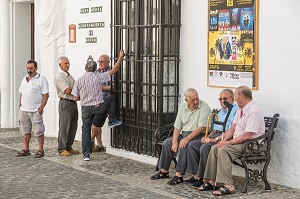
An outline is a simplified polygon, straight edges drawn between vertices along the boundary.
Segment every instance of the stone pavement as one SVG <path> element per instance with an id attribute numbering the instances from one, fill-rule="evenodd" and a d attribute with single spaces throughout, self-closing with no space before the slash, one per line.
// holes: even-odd
<path id="1" fill-rule="evenodd" d="M 156 172 L 154 166 L 139 162 L 114 156 L 104 153 L 93 153 L 91 162 L 84 162 L 81 155 L 74 155 L 70 157 L 59 157 L 56 150 L 57 142 L 57 138 L 45 138 L 45 157 L 36 160 L 33 155 L 25 157 L 15 157 L 15 153 L 23 147 L 23 136 L 15 129 L 0 129 L 0 198 L 105 198 L 217 198 L 209 192 L 200 192 L 191 188 L 189 184 L 184 183 L 176 186 L 171 186 L 167 185 L 167 179 L 153 181 L 148 178 Z M 263 182 L 256 183 L 251 183 L 248 188 L 248 193 L 243 194 L 239 191 L 231 196 L 223 196 L 223 198 L 283 199 L 281 198 L 290 199 L 300 198 L 300 190 L 272 184 L 272 191 L 265 191 L 263 188 Z M 33 136 L 30 143 L 32 155 L 37 151 L 37 139 Z M 238 190 L 239 190 L 244 179 L 236 176 L 234 179 Z M 76 142 L 74 148 L 81 149 L 81 142 Z M 171 176 L 174 175 L 174 170 L 171 170 Z"/>

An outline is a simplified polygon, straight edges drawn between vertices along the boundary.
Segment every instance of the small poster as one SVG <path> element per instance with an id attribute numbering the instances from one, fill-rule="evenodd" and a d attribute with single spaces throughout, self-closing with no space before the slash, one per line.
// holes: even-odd
<path id="1" fill-rule="evenodd" d="M 257 6 L 258 0 L 209 0 L 209 4 L 208 51 L 208 86 L 223 87 L 231 87 L 235 88 L 245 84 L 252 89 L 257 89 L 257 74 L 258 70 L 257 61 L 257 34 Z"/>

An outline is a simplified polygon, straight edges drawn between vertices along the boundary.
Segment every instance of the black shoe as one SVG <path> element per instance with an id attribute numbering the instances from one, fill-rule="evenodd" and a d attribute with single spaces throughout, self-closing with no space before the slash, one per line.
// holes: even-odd
<path id="1" fill-rule="evenodd" d="M 193 175 L 190 179 L 183 181 L 189 183 L 193 183 L 198 182 L 198 179 L 195 179 Z"/>
<path id="2" fill-rule="evenodd" d="M 205 183 L 201 180 L 202 181 L 198 181 L 193 184 L 192 187 L 197 189 L 198 188 Z"/>
<path id="3" fill-rule="evenodd" d="M 171 185 L 176 185 L 182 183 L 183 183 L 183 177 L 174 176 L 172 180 L 171 180 L 166 184 Z"/>
<path id="4" fill-rule="evenodd" d="M 151 180 L 155 180 L 165 178 L 169 178 L 169 172 L 165 173 L 164 173 L 160 171 L 160 172 L 150 177 Z"/>

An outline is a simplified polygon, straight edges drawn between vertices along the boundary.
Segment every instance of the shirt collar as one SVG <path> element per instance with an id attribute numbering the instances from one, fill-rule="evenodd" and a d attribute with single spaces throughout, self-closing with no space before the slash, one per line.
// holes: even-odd
<path id="1" fill-rule="evenodd" d="M 71 74 L 68 72 L 66 72 L 59 68 L 59 72 L 66 76 L 69 76 Z"/>
<path id="2" fill-rule="evenodd" d="M 227 113 L 229 109 L 226 107 L 225 111 L 222 107 L 221 109 L 223 113 L 227 114 Z M 232 108 L 236 106 L 237 106 L 235 102 L 232 103 Z"/>
<path id="3" fill-rule="evenodd" d="M 251 107 L 254 103 L 252 100 L 247 104 L 245 105 L 247 106 L 245 106 L 241 109 L 243 113 L 243 114 L 247 112 Z"/>
<path id="4" fill-rule="evenodd" d="M 102 71 L 105 72 L 106 72 L 110 70 L 110 66 L 108 66 Z M 101 73 L 100 68 L 99 68 L 95 71 Z"/>
<path id="5" fill-rule="evenodd" d="M 31 81 L 33 79 L 37 79 L 41 76 L 40 75 L 39 73 L 35 73 L 37 74 L 33 77 L 32 77 Z M 26 80 L 28 83 L 29 79 L 29 75 L 26 76 Z"/>
<path id="6" fill-rule="evenodd" d="M 191 109 L 189 109 L 188 104 L 185 100 L 185 110 L 187 110 L 191 111 Z M 201 102 L 203 101 L 199 100 L 199 104 L 198 107 L 194 110 L 192 111 L 194 111 L 200 108 L 201 104 Z"/>

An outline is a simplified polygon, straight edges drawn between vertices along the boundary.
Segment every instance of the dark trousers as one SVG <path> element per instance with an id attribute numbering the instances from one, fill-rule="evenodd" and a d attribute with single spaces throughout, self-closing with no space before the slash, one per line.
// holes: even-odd
<path id="1" fill-rule="evenodd" d="M 196 143 L 201 143 L 200 141 L 202 137 L 202 133 L 201 136 L 198 136 L 196 137 L 188 143 L 186 147 L 182 148 L 178 148 L 178 163 L 176 166 L 176 171 L 182 173 L 180 174 L 185 174 L 187 167 L 187 158 L 189 154 L 187 153 L 187 149 L 189 145 L 192 145 Z M 159 168 L 162 168 L 168 171 L 173 157 L 173 152 L 171 151 L 172 143 L 172 137 L 171 137 L 169 138 L 168 138 L 163 142 L 161 155 L 159 163 Z M 189 135 L 192 132 L 189 132 L 185 131 L 187 132 L 182 132 L 178 139 L 178 143 L 185 137 Z"/>
<path id="2" fill-rule="evenodd" d="M 116 107 L 115 100 L 114 96 L 111 95 L 106 97 L 103 103 L 95 106 L 82 106 L 81 111 L 82 109 L 82 151 L 83 155 L 91 154 L 92 153 L 91 134 L 91 127 L 94 119 L 96 115 L 103 114 L 107 110 L 109 117 L 109 121 L 116 119 Z"/>
<path id="3" fill-rule="evenodd" d="M 71 150 L 73 145 L 77 129 L 78 123 L 78 112 L 77 103 L 75 102 L 68 101 L 60 99 L 59 104 L 59 121 L 58 142 L 58 152 L 61 152 L 65 150 Z"/>
<path id="4" fill-rule="evenodd" d="M 189 153 L 188 160 L 188 164 L 187 169 L 188 173 L 197 174 L 197 175 L 199 178 L 203 178 L 207 161 L 210 150 L 213 145 L 217 143 L 207 143 L 203 144 L 199 143 L 195 143 L 194 145 L 189 145 L 188 150 L 188 155 Z M 221 132 L 216 132 L 218 133 L 214 133 L 211 137 L 212 139 L 221 135 L 223 133 Z"/>

